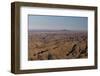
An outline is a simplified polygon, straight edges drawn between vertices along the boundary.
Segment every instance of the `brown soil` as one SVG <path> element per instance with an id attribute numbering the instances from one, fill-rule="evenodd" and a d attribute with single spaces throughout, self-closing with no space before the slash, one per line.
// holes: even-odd
<path id="1" fill-rule="evenodd" d="M 75 31 L 61 31 L 57 32 L 59 31 L 49 32 L 51 31 L 47 32 L 43 32 L 29 31 L 28 38 L 28 60 L 46 60 L 61 59 L 73 59 L 82 58 L 86 58 L 88 57 L 88 53 L 87 38 L 87 32 Z"/>

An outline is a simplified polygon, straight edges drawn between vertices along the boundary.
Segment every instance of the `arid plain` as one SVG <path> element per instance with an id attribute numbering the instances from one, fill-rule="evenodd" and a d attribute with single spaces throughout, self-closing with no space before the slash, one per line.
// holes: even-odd
<path id="1" fill-rule="evenodd" d="M 62 59 L 71 59 L 86 58 L 88 57 L 88 44 L 87 40 L 88 38 L 87 31 L 79 31 L 63 30 L 32 30 L 28 31 L 28 60 L 47 60 Z"/>

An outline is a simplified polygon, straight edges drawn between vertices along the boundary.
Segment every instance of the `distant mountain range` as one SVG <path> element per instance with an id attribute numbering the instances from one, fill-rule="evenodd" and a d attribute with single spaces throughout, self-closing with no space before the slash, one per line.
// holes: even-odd
<path id="1" fill-rule="evenodd" d="M 83 30 L 69 30 L 65 29 L 59 30 L 55 30 L 45 29 L 39 30 L 41 29 L 36 29 L 32 30 L 28 30 L 31 32 L 79 32 Z M 88 31 L 84 31 L 82 32 L 86 32 Z"/>

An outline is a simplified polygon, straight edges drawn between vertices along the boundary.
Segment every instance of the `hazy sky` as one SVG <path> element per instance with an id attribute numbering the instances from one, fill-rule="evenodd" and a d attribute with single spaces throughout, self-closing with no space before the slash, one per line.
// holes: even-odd
<path id="1" fill-rule="evenodd" d="M 28 24 L 29 30 L 33 30 L 36 29 L 40 30 L 44 29 L 45 31 L 45 29 L 52 30 L 61 30 L 65 29 L 70 30 L 87 30 L 88 26 L 88 18 L 86 17 L 75 17 L 71 16 L 73 17 L 69 16 L 50 16 L 36 15 L 29 15 L 28 18 L 29 18 L 28 22 L 29 20 Z"/>

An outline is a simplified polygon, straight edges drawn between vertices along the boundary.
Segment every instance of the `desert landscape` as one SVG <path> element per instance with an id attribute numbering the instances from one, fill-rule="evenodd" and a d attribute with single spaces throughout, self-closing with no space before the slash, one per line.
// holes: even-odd
<path id="1" fill-rule="evenodd" d="M 73 59 L 84 58 L 88 58 L 88 43 L 87 39 L 88 39 L 87 31 L 80 31 L 68 30 L 64 29 L 62 30 L 29 30 L 28 33 L 28 59 L 29 61 L 34 60 L 47 60 L 62 59 Z"/>

